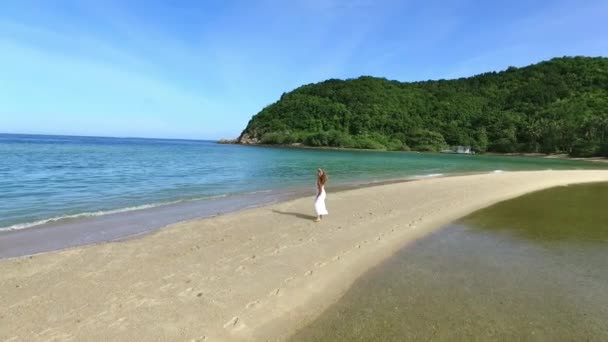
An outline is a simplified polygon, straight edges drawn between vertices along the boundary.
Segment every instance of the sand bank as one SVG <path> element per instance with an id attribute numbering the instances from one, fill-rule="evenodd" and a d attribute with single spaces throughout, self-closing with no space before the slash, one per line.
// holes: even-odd
<path id="1" fill-rule="evenodd" d="M 282 340 L 310 321 L 339 298 L 358 276 L 408 243 L 455 219 L 487 205 L 528 192 L 562 184 L 608 180 L 608 171 L 539 171 L 535 172 L 513 172 L 426 179 L 412 182 L 382 185 L 332 194 L 329 186 L 328 205 L 331 215 L 321 223 L 312 223 L 312 197 L 213 218 L 177 224 L 142 238 L 0 261 L 0 340 L 15 341 L 67 340 L 220 341 Z"/>

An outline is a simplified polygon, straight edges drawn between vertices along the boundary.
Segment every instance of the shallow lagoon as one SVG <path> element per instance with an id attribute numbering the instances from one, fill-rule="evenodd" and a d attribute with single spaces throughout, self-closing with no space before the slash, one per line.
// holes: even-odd
<path id="1" fill-rule="evenodd" d="M 341 299 L 311 324 L 293 336 L 293 341 L 391 341 L 416 340 L 608 340 L 608 212 L 606 205 L 608 198 L 608 184 L 601 183 L 554 188 L 500 203 L 472 214 L 403 249 L 391 258 L 359 279 Z"/>

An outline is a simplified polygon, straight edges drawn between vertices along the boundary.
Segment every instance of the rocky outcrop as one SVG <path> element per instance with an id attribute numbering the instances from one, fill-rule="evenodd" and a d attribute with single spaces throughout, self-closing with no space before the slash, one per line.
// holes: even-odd
<path id="1" fill-rule="evenodd" d="M 243 132 L 239 138 L 237 139 L 237 143 L 242 144 L 259 144 L 259 139 L 255 137 L 252 136 L 248 133 Z"/>
<path id="2" fill-rule="evenodd" d="M 238 142 L 238 140 L 236 139 L 220 139 L 218 142 L 218 144 L 237 144 Z"/>

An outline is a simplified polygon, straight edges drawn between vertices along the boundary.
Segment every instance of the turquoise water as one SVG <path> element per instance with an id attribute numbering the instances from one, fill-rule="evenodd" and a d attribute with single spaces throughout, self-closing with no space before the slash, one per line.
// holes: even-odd
<path id="1" fill-rule="evenodd" d="M 310 187 L 313 192 L 316 167 L 324 167 L 330 175 L 330 185 L 362 183 L 398 178 L 439 174 L 500 170 L 572 169 L 608 168 L 605 164 L 523 157 L 476 156 L 359 151 L 311 150 L 219 145 L 211 141 L 202 141 L 25 135 L 0 134 L 0 230 L 26 228 L 67 217 L 99 216 L 109 213 L 134 210 L 172 203 L 272 190 Z"/>

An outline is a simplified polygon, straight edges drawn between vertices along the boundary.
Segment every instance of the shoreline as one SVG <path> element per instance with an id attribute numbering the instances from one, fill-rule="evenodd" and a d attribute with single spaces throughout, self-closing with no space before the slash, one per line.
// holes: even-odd
<path id="1" fill-rule="evenodd" d="M 121 204 L 100 196 L 88 195 L 83 191 L 62 190 L 53 192 L 53 183 L 45 183 L 49 199 L 21 200 L 20 190 L 11 190 L 12 196 L 17 196 L 18 202 L 7 202 L 9 210 L 0 229 L 0 258 L 28 255 L 143 235 L 174 223 L 235 212 L 243 209 L 265 205 L 308 195 L 313 196 L 307 185 L 309 180 L 300 173 L 296 180 L 287 176 L 288 164 L 270 170 L 280 172 L 279 181 L 262 186 L 241 184 L 235 187 L 223 186 L 205 195 L 206 190 L 189 192 L 186 188 L 169 196 L 132 196 L 138 200 L 130 200 Z M 381 184 L 387 181 L 402 181 L 434 174 L 458 174 L 464 172 L 490 172 L 500 169 L 507 171 L 522 169 L 551 169 L 554 163 L 556 169 L 594 169 L 606 167 L 597 163 L 580 163 L 576 161 L 554 161 L 528 158 L 468 157 L 439 154 L 409 154 L 370 153 L 370 163 L 361 166 L 353 165 L 354 169 L 341 169 L 342 165 L 334 164 L 341 173 L 336 179 L 344 180 L 332 184 L 332 191 L 336 190 L 335 184 L 344 187 Z M 350 162 L 364 152 L 340 154 L 337 150 L 332 153 L 311 153 L 311 157 L 332 164 L 335 156 Z M 89 201 L 92 205 L 78 205 L 72 200 L 61 200 L 62 193 Z M 81 177 L 78 181 L 72 182 L 74 186 L 82 186 L 93 191 L 97 186 Z M 130 185 L 124 183 L 114 198 L 128 197 Z M 253 154 L 274 155 L 271 151 L 248 151 Z M 160 186 L 158 190 L 171 190 L 172 186 Z M 169 173 L 161 177 L 174 178 Z M 384 169 L 381 161 L 389 163 Z M 292 153 L 285 150 L 277 153 Z M 241 179 L 248 177 L 245 172 Z M 191 182 L 198 184 L 195 178 Z M 138 185 L 132 191 L 137 192 Z M 13 180 L 19 182 L 20 177 Z"/>
<path id="2" fill-rule="evenodd" d="M 124 340 L 175 340 L 250 341 L 283 340 L 315 318 L 341 296 L 359 276 L 400 249 L 456 219 L 497 202 L 549 187 L 578 183 L 608 181 L 608 171 L 526 171 L 429 178 L 418 181 L 381 185 L 332 193 L 328 198 L 329 216 L 320 225 L 311 222 L 311 200 L 303 198 L 211 218 L 179 223 L 140 238 L 75 248 L 32 256 L 0 260 L 0 289 L 5 295 L 0 300 L 0 314 L 3 318 L 0 339 L 44 340 L 51 339 Z"/>
<path id="3" fill-rule="evenodd" d="M 25 228 L 0 230 L 0 260 L 28 256 L 86 246 L 140 238 L 174 224 L 183 223 L 237 213 L 245 210 L 263 207 L 302 198 L 311 197 L 307 189 L 295 187 L 236 194 L 206 199 L 163 204 L 139 210 L 121 211 L 102 215 L 63 219 Z M 481 174 L 485 172 L 472 172 L 470 173 L 433 174 L 375 181 L 338 184 L 330 189 L 334 193 L 376 186 L 415 181 L 432 177 L 446 177 L 471 174 Z M 181 211 L 180 216 L 170 217 L 175 211 Z"/>
<path id="4" fill-rule="evenodd" d="M 103 215 L 64 219 L 26 228 L 0 231 L 0 260 L 66 250 L 83 246 L 97 245 L 138 238 L 146 236 L 173 224 L 205 219 L 249 209 L 297 198 L 297 194 L 290 189 L 283 192 L 275 193 L 264 191 L 176 203 L 163 204 L 144 209 L 128 211 L 120 211 Z"/>
<path id="5" fill-rule="evenodd" d="M 274 148 L 313 150 L 320 150 L 355 151 L 378 152 L 414 153 L 417 154 L 445 154 L 441 152 L 418 151 L 412 150 L 407 151 L 403 150 L 370 149 L 342 147 L 320 146 L 317 147 L 300 144 L 301 145 L 294 145 L 259 144 L 246 144 L 235 142 L 221 142 L 219 140 L 215 143 L 225 145 L 233 145 L 253 147 Z M 530 157 L 567 160 L 590 162 L 603 162 L 608 163 L 608 157 L 603 157 L 599 156 L 593 157 L 572 157 L 563 153 L 554 153 L 554 154 L 518 152 L 510 153 L 485 152 L 483 153 L 468 154 L 450 153 L 449 154 L 463 155 L 472 156 L 470 155 L 483 156 L 498 156 L 507 157 L 511 156 L 520 157 Z"/>

